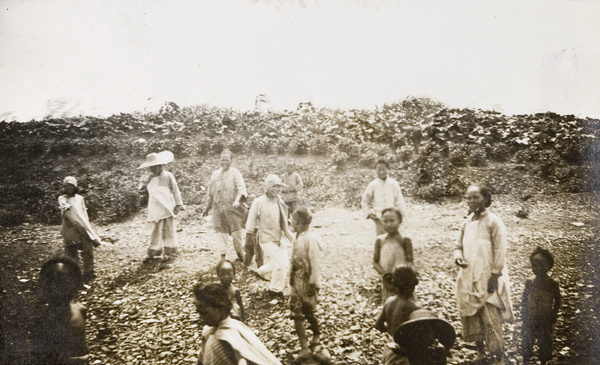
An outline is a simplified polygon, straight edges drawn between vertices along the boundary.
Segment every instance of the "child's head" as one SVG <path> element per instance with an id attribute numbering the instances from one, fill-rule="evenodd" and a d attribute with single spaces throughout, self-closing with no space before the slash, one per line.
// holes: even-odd
<path id="1" fill-rule="evenodd" d="M 291 219 L 291 225 L 295 232 L 302 232 L 307 230 L 309 226 L 312 221 L 312 215 L 306 207 L 298 207 L 293 213 Z"/>
<path id="2" fill-rule="evenodd" d="M 490 190 L 486 187 L 482 185 L 470 185 L 467 191 L 465 198 L 469 207 L 469 211 L 478 213 L 482 212 L 491 205 L 492 199 Z"/>
<path id="3" fill-rule="evenodd" d="M 71 176 L 68 176 L 64 178 L 63 183 L 63 188 L 65 192 L 69 195 L 73 195 L 77 193 L 78 191 L 77 182 L 76 178 Z"/>
<path id="4" fill-rule="evenodd" d="M 289 174 L 293 173 L 295 170 L 295 162 L 291 161 L 287 161 L 286 164 L 286 172 Z"/>
<path id="5" fill-rule="evenodd" d="M 75 297 L 82 284 L 82 276 L 81 271 L 77 263 L 71 258 L 63 254 L 57 254 L 46 261 L 42 266 L 40 273 L 40 284 L 44 300 L 52 306 L 70 303 Z"/>
<path id="6" fill-rule="evenodd" d="M 392 279 L 392 283 L 399 291 L 400 295 L 405 296 L 411 295 L 419 281 L 418 278 L 418 274 L 415 270 L 408 266 L 400 265 L 394 268 Z"/>
<path id="7" fill-rule="evenodd" d="M 382 221 L 384 228 L 387 233 L 393 233 L 397 231 L 402 222 L 402 213 L 398 210 L 394 208 L 387 208 L 382 211 Z"/>
<path id="8" fill-rule="evenodd" d="M 283 184 L 281 180 L 278 176 L 274 174 L 269 174 L 266 178 L 264 183 L 266 195 L 271 198 L 276 197 L 280 193 L 283 186 Z"/>
<path id="9" fill-rule="evenodd" d="M 376 172 L 379 179 L 385 180 L 387 177 L 389 168 L 389 164 L 387 160 L 383 159 L 379 159 L 376 163 Z"/>
<path id="10" fill-rule="evenodd" d="M 222 151 L 220 158 L 220 164 L 223 170 L 227 170 L 231 167 L 233 155 L 231 151 L 227 149 L 226 149 Z"/>
<path id="11" fill-rule="evenodd" d="M 229 287 L 232 283 L 232 282 L 235 277 L 235 266 L 231 261 L 227 260 L 221 260 L 216 267 L 217 275 L 221 283 L 225 287 Z"/>
<path id="12" fill-rule="evenodd" d="M 222 285 L 216 284 L 207 284 L 199 283 L 194 286 L 193 291 L 196 308 L 200 316 L 203 323 L 210 326 L 216 326 L 224 319 L 228 317 L 231 310 L 232 304 L 229 298 L 227 290 Z"/>
<path id="13" fill-rule="evenodd" d="M 532 270 L 536 276 L 544 275 L 551 270 L 554 264 L 554 260 L 553 256 L 549 251 L 538 246 L 532 253 L 530 256 L 530 260 L 532 268 Z"/>

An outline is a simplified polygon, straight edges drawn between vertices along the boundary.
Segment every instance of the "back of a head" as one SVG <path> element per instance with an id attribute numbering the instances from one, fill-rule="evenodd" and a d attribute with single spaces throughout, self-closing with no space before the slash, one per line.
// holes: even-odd
<path id="1" fill-rule="evenodd" d="M 40 271 L 40 279 L 39 284 L 41 288 L 43 298 L 48 303 L 52 305 L 67 303 L 74 299 L 82 284 L 82 278 L 81 271 L 76 261 L 62 253 L 53 256 L 44 263 Z"/>
<path id="2" fill-rule="evenodd" d="M 402 265 L 395 267 L 392 278 L 392 283 L 398 290 L 401 295 L 407 295 L 411 294 L 418 283 L 418 274 L 411 266 Z"/>
<path id="3" fill-rule="evenodd" d="M 193 293 L 197 301 L 215 307 L 220 307 L 224 309 L 228 308 L 231 309 L 231 302 L 229 298 L 227 290 L 222 285 L 214 283 L 207 284 L 205 283 L 197 283 L 193 289 Z"/>

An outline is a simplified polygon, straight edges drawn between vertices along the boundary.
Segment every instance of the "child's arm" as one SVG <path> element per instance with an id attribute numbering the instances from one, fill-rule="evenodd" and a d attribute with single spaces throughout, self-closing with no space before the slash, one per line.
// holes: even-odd
<path id="1" fill-rule="evenodd" d="M 554 324 L 556 321 L 558 316 L 558 312 L 560 308 L 561 304 L 561 297 L 560 290 L 559 286 L 557 282 L 553 280 L 553 314 L 552 323 Z"/>
<path id="2" fill-rule="evenodd" d="M 258 211 L 258 207 L 259 201 L 257 198 L 252 204 L 249 211 L 247 220 L 246 225 L 246 231 L 249 232 L 255 232 L 255 228 L 257 228 Z"/>
<path id="3" fill-rule="evenodd" d="M 380 275 L 384 276 L 385 272 L 381 266 L 380 263 L 381 245 L 381 241 L 378 237 L 375 242 L 374 253 L 373 267 Z"/>
<path id="4" fill-rule="evenodd" d="M 65 195 L 61 195 L 58 199 L 59 207 L 61 214 L 65 211 L 71 208 L 71 205 L 67 203 L 67 198 Z"/>
<path id="5" fill-rule="evenodd" d="M 299 174 L 297 172 L 296 174 L 296 182 L 295 191 L 300 191 L 303 187 L 303 181 Z"/>
<path id="6" fill-rule="evenodd" d="M 411 239 L 407 237 L 403 239 L 403 246 L 405 254 L 405 258 L 408 265 L 412 266 L 414 262 L 413 249 L 412 241 Z"/>
<path id="7" fill-rule="evenodd" d="M 363 194 L 361 201 L 361 207 L 363 211 L 365 216 L 368 218 L 372 215 L 374 215 L 373 204 L 373 190 L 372 183 L 369 183 Z"/>
<path id="8" fill-rule="evenodd" d="M 240 318 L 243 323 L 245 320 L 245 311 L 242 300 L 240 291 L 236 287 L 235 293 L 235 297 L 236 301 L 240 308 Z"/>
<path id="9" fill-rule="evenodd" d="M 524 324 L 528 323 L 529 319 L 528 299 L 531 289 L 531 284 L 532 284 L 531 280 L 527 279 L 525 283 L 525 287 L 522 295 L 521 306 L 521 317 L 523 324 Z"/>
<path id="10" fill-rule="evenodd" d="M 375 328 L 381 332 L 386 333 L 387 333 L 387 331 L 385 321 L 385 304 L 377 319 L 375 324 Z"/>
<path id="11" fill-rule="evenodd" d="M 463 252 L 463 244 L 464 228 L 464 224 L 465 223 L 461 224 L 460 231 L 456 246 L 455 245 L 454 255 L 454 259 L 456 264 L 461 267 L 467 267 L 467 264 L 464 259 Z"/>
<path id="12" fill-rule="evenodd" d="M 248 196 L 246 188 L 245 183 L 241 174 L 238 170 L 237 172 L 234 176 L 234 182 L 236 189 L 237 194 L 233 203 L 234 208 L 235 207 L 239 206 L 240 198 L 241 200 L 242 196 Z"/>
<path id="13" fill-rule="evenodd" d="M 185 210 L 182 199 L 180 190 L 173 174 L 169 174 L 169 185 L 175 202 L 174 213 L 175 214 L 176 214 L 181 210 Z"/>
<path id="14" fill-rule="evenodd" d="M 321 262 L 322 258 L 318 243 L 312 236 L 309 245 L 309 251 L 308 251 L 310 267 L 311 273 L 310 271 L 309 285 L 313 285 L 315 289 L 319 287 L 319 281 L 321 273 Z"/>

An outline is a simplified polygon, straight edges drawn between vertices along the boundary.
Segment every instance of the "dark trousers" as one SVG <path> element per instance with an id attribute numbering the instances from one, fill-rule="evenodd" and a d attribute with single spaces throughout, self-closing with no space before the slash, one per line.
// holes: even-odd
<path id="1" fill-rule="evenodd" d="M 79 263 L 79 250 L 81 250 L 82 266 L 82 275 L 90 275 L 94 273 L 94 265 L 93 242 L 90 240 L 84 240 L 84 242 L 77 244 L 66 246 L 65 250 L 66 254 L 72 258 Z"/>
<path id="2" fill-rule="evenodd" d="M 246 233 L 246 236 L 244 248 L 245 253 L 244 258 L 244 265 L 249 266 L 252 262 L 253 257 L 256 255 L 255 260 L 257 268 L 261 267 L 264 263 L 264 259 L 263 252 L 258 242 L 257 238 L 257 234 L 253 233 Z"/>

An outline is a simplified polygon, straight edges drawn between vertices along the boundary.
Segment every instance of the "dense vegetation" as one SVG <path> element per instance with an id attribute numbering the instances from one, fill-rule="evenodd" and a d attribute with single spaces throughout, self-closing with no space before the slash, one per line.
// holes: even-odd
<path id="1" fill-rule="evenodd" d="M 114 115 L 108 118 L 82 117 L 26 122 L 0 122 L 0 148 L 3 158 L 0 167 L 0 185 L 6 194 L 0 205 L 0 224 L 18 224 L 26 220 L 56 223 L 59 215 L 55 204 L 62 178 L 70 174 L 77 176 L 84 190 L 92 218 L 103 223 L 120 221 L 141 209 L 144 203 L 136 188 L 143 172 L 136 169 L 147 153 L 168 149 L 175 153 L 178 162 L 172 166 L 188 204 L 201 204 L 204 198 L 204 185 L 220 151 L 227 147 L 239 156 L 237 164 L 251 186 L 259 184 L 273 166 L 258 166 L 250 157 L 255 154 L 295 156 L 311 156 L 321 162 L 307 174 L 307 195 L 318 201 L 349 205 L 358 205 L 360 192 L 371 175 L 356 172 L 371 168 L 378 158 L 384 157 L 392 162 L 395 176 L 401 181 L 408 194 L 422 199 L 433 200 L 462 193 L 470 180 L 489 182 L 495 193 L 514 193 L 522 196 L 538 193 L 598 191 L 598 163 L 600 159 L 599 120 L 546 113 L 532 115 L 506 116 L 500 113 L 466 109 L 451 109 L 428 99 L 410 99 L 373 110 L 337 110 L 316 108 L 309 103 L 301 103 L 295 111 L 275 112 L 247 112 L 203 106 L 180 107 L 173 103 L 166 103 L 158 113 L 139 113 Z"/>

